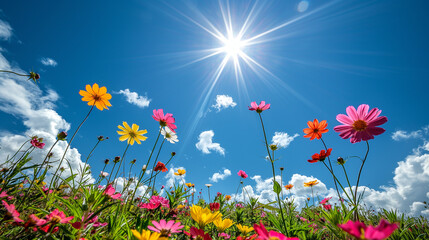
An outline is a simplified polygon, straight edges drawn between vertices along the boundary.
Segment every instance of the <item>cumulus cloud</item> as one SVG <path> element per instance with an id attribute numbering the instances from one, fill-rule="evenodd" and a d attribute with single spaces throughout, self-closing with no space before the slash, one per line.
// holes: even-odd
<path id="1" fill-rule="evenodd" d="M 135 190 L 137 182 L 137 178 L 132 178 L 128 179 L 128 178 L 119 177 L 114 180 L 113 188 L 114 187 L 117 193 L 118 192 L 123 192 L 124 194 L 123 198 L 127 195 Z M 136 192 L 135 197 L 147 197 L 151 194 L 150 193 L 147 186 L 140 183 L 139 187 L 138 187 Z"/>
<path id="2" fill-rule="evenodd" d="M 125 96 L 128 103 L 133 104 L 141 108 L 143 108 L 148 107 L 151 101 L 151 99 L 149 99 L 145 96 L 141 96 L 136 92 L 132 92 L 128 89 L 124 89 L 126 90 L 121 90 L 116 94 L 121 94 Z"/>
<path id="3" fill-rule="evenodd" d="M 196 144 L 196 148 L 201 151 L 205 154 L 210 154 L 211 152 L 209 151 L 215 151 L 222 155 L 225 155 L 225 149 L 221 147 L 219 143 L 215 143 L 213 142 L 214 132 L 211 130 L 207 130 L 209 131 L 205 131 L 201 132 L 198 138 L 199 141 Z"/>
<path id="4" fill-rule="evenodd" d="M 222 110 L 230 107 L 232 108 L 236 106 L 238 104 L 233 101 L 233 98 L 227 95 L 217 95 L 216 98 L 216 104 L 212 105 L 213 108 L 217 109 L 218 112 Z"/>
<path id="5" fill-rule="evenodd" d="M 422 130 L 413 131 L 411 132 L 407 132 L 402 130 L 398 130 L 398 131 L 393 132 L 391 137 L 392 137 L 393 140 L 398 141 L 410 139 L 420 138 L 424 135 L 423 134 Z"/>
<path id="6" fill-rule="evenodd" d="M 40 60 L 42 64 L 46 66 L 50 66 L 54 67 L 58 65 L 58 64 L 54 59 L 50 58 L 41 58 L 41 60 Z"/>
<path id="7" fill-rule="evenodd" d="M 0 39 L 3 40 L 9 40 L 12 35 L 12 32 L 13 30 L 9 23 L 8 23 L 4 21 L 0 20 Z"/>
<path id="8" fill-rule="evenodd" d="M 299 134 L 295 134 L 292 136 L 285 132 L 275 132 L 275 133 L 272 139 L 272 143 L 276 145 L 280 148 L 287 148 L 292 141 L 297 137 L 299 136 Z"/>
<path id="9" fill-rule="evenodd" d="M 223 173 L 219 172 L 213 174 L 213 176 L 208 179 L 212 182 L 218 182 L 219 180 L 223 180 L 229 176 L 231 175 L 231 171 L 229 169 L 225 169 L 224 168 Z"/>
<path id="10" fill-rule="evenodd" d="M 24 142 L 28 140 L 30 136 L 37 136 L 43 138 L 43 142 L 46 144 L 44 149 L 35 149 L 31 155 L 33 164 L 40 164 L 46 155 L 49 148 L 56 140 L 56 135 L 62 130 L 66 131 L 70 129 L 70 124 L 54 110 L 55 103 L 58 99 L 58 95 L 55 91 L 51 89 L 44 92 L 36 85 L 32 81 L 12 75 L 0 75 L 0 111 L 13 116 L 22 121 L 25 130 L 19 134 L 2 131 L 0 134 L 0 165 L 4 163 L 8 156 L 12 156 Z M 62 172 L 62 177 L 70 177 L 72 170 L 74 174 L 80 169 L 84 169 L 84 164 L 81 160 L 81 155 L 76 148 L 70 148 L 67 153 L 61 166 L 66 170 Z M 61 141 L 53 148 L 52 167 L 49 172 L 53 173 L 56 169 L 67 145 L 67 141 Z M 0 69 L 10 70 L 25 74 L 23 70 L 16 68 L 12 68 L 10 64 L 4 56 L 0 52 Z"/>

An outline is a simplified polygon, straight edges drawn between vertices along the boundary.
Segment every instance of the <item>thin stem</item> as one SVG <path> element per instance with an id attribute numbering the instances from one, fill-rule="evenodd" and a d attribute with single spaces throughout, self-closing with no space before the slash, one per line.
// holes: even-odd
<path id="1" fill-rule="evenodd" d="M 355 191 L 354 200 L 356 207 L 355 216 L 357 221 L 358 220 L 359 220 L 357 204 L 357 194 L 360 178 L 363 167 L 367 159 L 368 154 L 370 149 L 368 141 L 366 141 L 367 146 L 367 150 L 361 166 L 359 172 L 356 185 Z"/>
<path id="2" fill-rule="evenodd" d="M 311 186 L 312 195 L 313 201 L 313 206 L 315 206 L 314 198 L 313 187 Z"/>
<path id="3" fill-rule="evenodd" d="M 156 157 L 152 167 L 151 176 L 151 180 L 154 172 L 154 170 L 155 166 L 160 153 L 162 148 L 165 141 L 165 138 L 164 138 L 161 144 Z M 151 181 L 149 181 L 149 186 L 151 183 Z"/>
<path id="4" fill-rule="evenodd" d="M 347 182 L 350 189 L 351 190 L 352 189 L 348 176 L 345 168 L 343 164 L 341 164 L 342 167 L 345 175 L 346 177 Z M 354 195 L 352 190 L 351 193 L 354 200 Z"/>
<path id="5" fill-rule="evenodd" d="M 338 188 L 337 184 L 335 180 L 336 179 L 333 179 L 334 181 L 335 186 L 337 193 L 339 197 L 340 198 L 341 198 Z M 333 174 L 334 172 L 331 162 L 329 155 L 327 158 L 328 158 L 329 165 L 332 172 Z M 324 146 L 326 151 L 328 151 L 328 149 L 323 139 L 324 138 L 320 138 Z"/>
<path id="6" fill-rule="evenodd" d="M 56 175 L 61 166 L 64 159 L 69 148 L 77 133 L 83 124 L 87 119 L 94 108 L 95 104 L 94 103 L 88 113 L 78 127 L 74 133 L 67 146 L 65 151 L 55 172 L 53 175 L 53 177 L 49 186 L 49 190 L 50 189 L 54 181 L 55 181 Z"/>
<path id="7" fill-rule="evenodd" d="M 343 191 L 346 195 L 349 201 L 352 202 L 353 199 L 351 198 L 350 197 L 347 192 L 342 185 L 338 179 L 335 175 L 329 168 L 323 160 L 322 162 L 328 170 L 334 177 L 334 178 L 338 183 Z"/>
<path id="8" fill-rule="evenodd" d="M 118 173 L 121 168 L 121 166 L 124 161 L 125 156 L 128 149 L 130 145 L 129 141 L 127 145 L 127 146 L 124 152 L 120 161 L 120 162 L 119 166 L 117 170 L 114 178 L 113 180 L 114 182 L 117 177 Z"/>
<path id="9" fill-rule="evenodd" d="M 267 140 L 266 134 L 263 122 L 262 117 L 260 113 L 258 113 L 259 115 L 262 127 L 264 136 L 266 149 L 270 160 L 273 161 L 272 157 L 271 157 L 268 145 Z"/>
<path id="10" fill-rule="evenodd" d="M 19 76 L 30 77 L 30 75 L 26 74 L 27 75 L 20 74 L 12 71 L 4 70 L 0 70 L 0 72 L 11 73 Z"/>

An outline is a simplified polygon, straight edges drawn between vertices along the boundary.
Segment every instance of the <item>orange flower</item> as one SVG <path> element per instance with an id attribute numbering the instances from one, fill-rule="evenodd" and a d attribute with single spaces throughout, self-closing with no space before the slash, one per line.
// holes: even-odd
<path id="1" fill-rule="evenodd" d="M 290 184 L 283 186 L 288 190 L 292 189 L 294 185 Z"/>
<path id="2" fill-rule="evenodd" d="M 312 180 L 314 181 L 306 182 L 304 183 L 304 187 L 311 187 L 316 185 L 320 183 L 316 180 Z"/>
<path id="3" fill-rule="evenodd" d="M 231 197 L 230 195 L 225 195 L 225 200 L 228 201 L 232 198 Z"/>
<path id="4" fill-rule="evenodd" d="M 104 87 L 99 88 L 98 84 L 94 83 L 92 87 L 90 85 L 86 85 L 86 91 L 82 90 L 81 89 L 79 93 L 82 97 L 83 95 L 82 101 L 87 101 L 88 105 L 93 106 L 95 105 L 99 110 L 108 109 L 108 106 L 112 106 L 109 101 L 112 97 L 111 95 L 107 93 L 107 89 L 103 86 Z"/>
<path id="5" fill-rule="evenodd" d="M 307 125 L 308 125 L 309 128 L 307 128 L 303 129 L 303 131 L 306 135 L 303 136 L 311 139 L 309 140 L 314 140 L 315 138 L 319 139 L 321 138 L 323 133 L 325 133 L 329 131 L 330 130 L 326 129 L 327 125 L 326 120 L 324 120 L 319 123 L 320 122 L 316 119 L 313 120 L 315 121 L 308 121 Z"/>

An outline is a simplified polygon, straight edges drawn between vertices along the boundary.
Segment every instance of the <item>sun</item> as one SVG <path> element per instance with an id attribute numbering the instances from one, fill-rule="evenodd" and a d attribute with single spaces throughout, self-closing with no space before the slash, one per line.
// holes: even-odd
<path id="1" fill-rule="evenodd" d="M 222 43 L 223 45 L 222 50 L 227 56 L 232 58 L 235 59 L 239 56 L 243 54 L 243 49 L 245 45 L 245 42 L 241 40 L 241 38 L 232 36 L 228 38 L 223 40 Z"/>

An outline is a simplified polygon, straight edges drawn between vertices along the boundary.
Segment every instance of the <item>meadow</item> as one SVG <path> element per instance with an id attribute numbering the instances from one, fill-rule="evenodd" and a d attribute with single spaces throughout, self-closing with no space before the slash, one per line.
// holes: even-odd
<path id="1" fill-rule="evenodd" d="M 261 134 L 267 156 L 267 164 L 271 165 L 273 180 L 273 192 L 276 196 L 276 202 L 263 203 L 250 196 L 239 202 L 232 197 L 233 193 L 212 193 L 212 198 L 204 199 L 198 193 L 195 184 L 183 181 L 168 189 L 163 186 L 157 189 L 155 183 L 158 175 L 164 174 L 177 155 L 171 151 L 169 159 L 159 159 L 165 141 L 177 142 L 175 119 L 171 113 L 164 113 L 164 109 L 154 109 L 152 118 L 159 123 L 158 135 L 154 142 L 147 141 L 146 130 L 141 129 L 137 124 L 124 122 L 117 128 L 118 140 L 127 143 L 125 150 L 113 159 L 105 159 L 103 171 L 98 174 L 91 172 L 88 162 L 92 153 L 105 138 L 99 135 L 97 143 L 87 157 L 84 167 L 66 177 L 62 173 L 69 162 L 65 156 L 77 133 L 94 112 L 108 109 L 112 97 L 104 86 L 93 84 L 80 91 L 83 102 L 88 104 L 88 113 L 82 113 L 84 118 L 71 135 L 65 132 L 59 132 L 55 143 L 50 146 L 44 144 L 42 138 L 32 136 L 22 144 L 17 152 L 3 161 L 0 167 L 0 239 L 136 239 L 145 240 L 168 239 L 279 239 L 429 239 L 428 219 L 421 217 L 414 217 L 392 210 L 383 209 L 376 211 L 364 207 L 361 202 L 362 194 L 357 192 L 361 175 L 368 157 L 371 141 L 377 141 L 376 136 L 385 133 L 382 125 L 388 121 L 386 116 L 380 116 L 382 110 L 363 104 L 357 107 L 350 106 L 336 117 L 340 125 L 328 130 L 326 121 L 317 119 L 307 122 L 308 128 L 302 129 L 307 139 L 322 146 L 320 152 L 309 154 L 308 164 L 319 164 L 320 168 L 331 174 L 339 201 L 332 203 L 332 195 L 322 199 L 308 198 L 305 207 L 298 209 L 293 199 L 283 196 L 282 189 L 291 190 L 294 186 L 290 184 L 283 186 L 275 178 L 281 168 L 277 168 L 275 154 L 279 147 L 274 144 L 269 144 L 263 119 L 264 113 L 272 107 L 264 101 L 250 103 L 248 109 L 259 116 Z M 362 154 L 360 169 L 347 169 L 347 162 L 344 158 L 330 159 L 331 149 L 324 143 L 323 134 L 334 130 L 342 138 L 350 143 L 365 142 L 368 150 Z M 137 162 L 126 158 L 127 150 L 135 144 L 144 144 L 153 144 L 152 150 L 144 165 L 137 166 Z M 27 75 L 2 70 L 0 74 L 16 74 L 38 83 L 40 75 L 32 71 Z M 42 149 L 49 149 L 44 159 L 39 159 L 39 165 L 32 162 L 32 153 Z M 67 142 L 67 147 L 62 156 L 53 155 L 52 151 L 58 142 Z M 118 176 L 127 179 L 125 187 L 119 193 L 116 189 Z M 135 177 L 126 176 L 125 169 L 142 169 Z M 247 178 L 246 168 L 237 173 L 241 180 L 239 187 L 243 188 L 242 181 Z M 312 188 L 320 182 L 316 180 L 304 183 L 304 187 Z M 182 176 L 187 172 L 180 168 L 174 175 Z M 342 172 L 334 171 L 333 164 L 339 165 Z M 144 194 L 138 194 L 138 188 L 144 186 Z M 204 186 L 210 195 L 211 183 Z M 339 174 L 346 178 L 345 182 L 339 180 Z"/>

